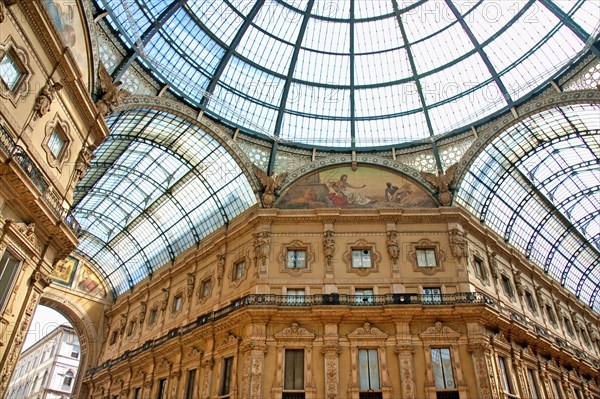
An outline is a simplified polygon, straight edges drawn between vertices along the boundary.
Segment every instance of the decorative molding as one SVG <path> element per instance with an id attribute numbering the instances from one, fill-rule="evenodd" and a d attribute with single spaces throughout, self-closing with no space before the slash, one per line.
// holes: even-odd
<path id="1" fill-rule="evenodd" d="M 62 120 L 58 114 L 56 114 L 52 121 L 48 122 L 45 127 L 45 135 L 41 146 L 46 154 L 46 159 L 49 165 L 60 170 L 66 162 L 70 159 L 73 140 L 68 123 Z M 58 156 L 54 155 L 48 145 L 51 136 L 55 129 L 64 141 L 63 146 Z"/>
<path id="2" fill-rule="evenodd" d="M 294 241 L 287 243 L 282 244 L 278 259 L 280 262 L 281 267 L 280 268 L 281 271 L 289 274 L 294 277 L 300 276 L 304 273 L 311 273 L 312 264 L 315 259 L 315 255 L 313 251 L 310 243 L 305 243 L 299 240 L 294 240 Z M 305 267 L 288 267 L 287 260 L 287 253 L 291 250 L 303 250 L 306 254 L 305 263 Z"/>
<path id="3" fill-rule="evenodd" d="M 352 243 L 347 243 L 345 252 L 342 257 L 346 265 L 347 272 L 351 273 L 355 273 L 361 276 L 366 276 L 371 273 L 379 271 L 378 266 L 382 256 L 376 250 L 375 243 L 370 243 L 362 239 L 360 239 Z M 370 250 L 370 257 L 371 267 L 354 267 L 352 261 L 352 254 L 353 250 Z"/>
<path id="4" fill-rule="evenodd" d="M 418 242 L 410 242 L 411 249 L 408 255 L 408 259 L 411 263 L 413 267 L 413 271 L 423 273 L 427 275 L 433 275 L 437 273 L 445 270 L 444 263 L 446 257 L 445 252 L 441 250 L 438 242 L 433 242 L 428 239 L 422 239 Z M 436 259 L 436 266 L 430 267 L 419 267 L 417 261 L 417 256 L 416 254 L 418 249 L 433 249 L 435 253 Z"/>
<path id="5" fill-rule="evenodd" d="M 316 335 L 305 328 L 300 326 L 298 322 L 293 322 L 290 326 L 285 328 L 278 333 L 274 334 L 275 339 L 279 341 L 311 341 L 315 339 Z"/>
<path id="6" fill-rule="evenodd" d="M 17 107 L 20 101 L 30 94 L 30 81 L 33 75 L 29 60 L 29 58 L 25 49 L 17 45 L 10 34 L 4 43 L 0 43 L 0 60 L 7 53 L 11 53 L 18 68 L 22 74 L 14 90 L 11 90 L 0 78 L 0 96 L 7 99 L 16 107 Z"/>
<path id="7" fill-rule="evenodd" d="M 419 334 L 419 337 L 424 341 L 437 341 L 441 342 L 456 341 L 460 338 L 461 334 L 449 327 L 445 326 L 439 321 L 432 326 L 428 328 Z"/>

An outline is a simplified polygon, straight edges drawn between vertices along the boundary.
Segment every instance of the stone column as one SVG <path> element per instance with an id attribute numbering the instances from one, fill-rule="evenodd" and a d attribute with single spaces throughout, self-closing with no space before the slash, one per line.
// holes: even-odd
<path id="1" fill-rule="evenodd" d="M 520 353 L 514 350 L 513 351 L 512 358 L 515 377 L 517 383 L 520 391 L 520 396 L 523 398 L 530 398 L 530 390 L 528 389 L 528 385 L 525 379 L 525 375 L 526 371 Z"/>
<path id="2" fill-rule="evenodd" d="M 473 361 L 478 388 L 478 398 L 485 399 L 498 398 L 499 394 L 492 363 L 492 349 L 490 343 L 480 342 L 468 343 L 468 350 L 471 352 Z"/>
<path id="3" fill-rule="evenodd" d="M 200 391 L 200 397 L 203 399 L 210 399 L 210 393 L 212 373 L 214 362 L 212 355 L 211 355 L 206 355 L 202 358 L 201 367 L 201 371 L 203 380 Z"/>
<path id="4" fill-rule="evenodd" d="M 241 398 L 256 399 L 261 399 L 265 397 L 262 392 L 263 386 L 263 374 L 264 370 L 265 354 L 267 351 L 267 345 L 263 342 L 251 341 L 243 344 L 241 349 L 245 356 L 242 381 L 242 389 Z"/>
<path id="5" fill-rule="evenodd" d="M 541 381 L 547 398 L 550 398 L 557 399 L 559 398 L 554 398 L 553 390 L 552 389 L 549 375 L 547 370 L 547 366 L 545 363 L 539 362 L 538 365 L 539 369 L 539 373 L 541 377 Z"/>
<path id="6" fill-rule="evenodd" d="M 325 395 L 326 399 L 333 399 L 338 398 L 339 386 L 339 354 L 341 350 L 339 343 L 338 327 L 337 323 L 325 324 L 324 344 L 320 351 L 324 354 L 325 389 Z"/>
<path id="7" fill-rule="evenodd" d="M 402 391 L 402 398 L 407 399 L 416 399 L 416 394 L 414 384 L 414 371 L 413 356 L 415 349 L 413 345 L 408 344 L 400 344 L 395 347 L 395 351 L 398 355 L 400 375 L 400 383 Z"/>

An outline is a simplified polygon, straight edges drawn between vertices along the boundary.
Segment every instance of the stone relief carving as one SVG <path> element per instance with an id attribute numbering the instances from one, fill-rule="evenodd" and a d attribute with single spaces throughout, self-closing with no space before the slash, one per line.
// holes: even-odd
<path id="1" fill-rule="evenodd" d="M 398 261 L 400 257 L 400 246 L 398 240 L 398 232 L 394 230 L 387 231 L 387 246 L 388 254 L 392 263 L 392 267 L 393 271 L 398 271 Z"/>
<path id="2" fill-rule="evenodd" d="M 324 259 L 327 272 L 333 272 L 333 256 L 335 252 L 335 245 L 334 232 L 331 230 L 326 230 L 324 233 L 323 243 L 324 251 Z"/>
<path id="3" fill-rule="evenodd" d="M 8 7 L 9 7 L 16 4 L 18 0 L 0 0 L 0 23 L 2 23 L 5 21 L 7 12 L 8 12 Z"/>
<path id="4" fill-rule="evenodd" d="M 33 116 L 34 121 L 49 112 L 51 107 L 52 102 L 56 99 L 56 94 L 64 87 L 60 82 L 52 83 L 48 82 L 41 90 L 36 99 L 33 110 L 34 111 Z"/>
<path id="5" fill-rule="evenodd" d="M 452 253 L 455 258 L 459 260 L 466 256 L 468 252 L 468 245 L 466 239 L 467 233 L 456 229 L 451 229 L 449 233 L 450 246 Z"/>
<path id="6" fill-rule="evenodd" d="M 195 283 L 195 273 L 187 273 L 186 286 L 186 294 L 188 298 L 191 298 L 193 295 Z"/>
<path id="7" fill-rule="evenodd" d="M 270 232 L 266 231 L 260 231 L 262 232 L 255 233 L 254 244 L 255 255 L 258 268 L 260 272 L 266 271 L 267 265 L 267 261 L 270 253 L 271 243 Z"/>

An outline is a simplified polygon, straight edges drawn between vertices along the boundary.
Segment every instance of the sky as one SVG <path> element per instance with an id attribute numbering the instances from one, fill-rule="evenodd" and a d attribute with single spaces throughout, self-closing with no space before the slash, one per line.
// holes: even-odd
<path id="1" fill-rule="evenodd" d="M 28 332 L 26 338 L 22 351 L 24 351 L 59 326 L 63 324 L 71 326 L 67 319 L 60 313 L 46 306 L 39 305 L 36 309 Z"/>

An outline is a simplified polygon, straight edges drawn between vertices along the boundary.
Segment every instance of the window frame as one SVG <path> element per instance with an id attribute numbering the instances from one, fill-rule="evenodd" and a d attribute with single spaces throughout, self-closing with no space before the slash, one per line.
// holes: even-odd
<path id="1" fill-rule="evenodd" d="M 368 305 L 373 303 L 374 301 L 374 297 L 375 293 L 373 288 L 371 287 L 369 288 L 357 288 L 354 290 L 355 304 L 358 305 Z"/>
<path id="2" fill-rule="evenodd" d="M 524 290 L 525 301 L 528 307 L 528 308 L 532 313 L 537 314 L 537 305 L 535 299 L 533 295 L 528 289 Z"/>
<path id="3" fill-rule="evenodd" d="M 231 394 L 231 385 L 232 381 L 234 360 L 234 356 L 227 356 L 222 359 L 221 374 L 221 380 L 219 384 L 219 397 L 229 397 Z"/>
<path id="4" fill-rule="evenodd" d="M 515 296 L 513 286 L 513 285 L 509 276 L 505 273 L 500 273 L 501 286 L 502 286 L 503 291 L 504 295 L 512 300 L 516 297 Z"/>
<path id="5" fill-rule="evenodd" d="M 408 255 L 408 259 L 412 264 L 414 272 L 418 272 L 427 275 L 433 275 L 446 269 L 444 264 L 446 257 L 445 252 L 441 250 L 438 242 L 434 242 L 428 239 L 422 239 L 418 242 L 412 242 L 411 245 L 412 248 Z M 427 250 L 433 250 L 435 261 L 435 266 L 420 266 L 419 253 Z"/>
<path id="6" fill-rule="evenodd" d="M 57 115 L 56 115 L 54 119 L 47 123 L 45 129 L 45 135 L 41 145 L 46 155 L 47 163 L 52 167 L 59 169 L 70 159 L 72 141 L 69 125 Z M 56 133 L 62 141 L 62 146 L 56 155 L 51 146 L 52 137 Z"/>
<path id="7" fill-rule="evenodd" d="M 382 392 L 382 379 L 380 367 L 379 352 L 379 348 L 359 347 L 357 350 L 357 362 L 358 384 L 358 388 L 359 392 Z M 367 386 L 363 384 L 365 375 L 363 375 L 364 371 L 360 371 L 366 368 L 368 371 L 366 372 Z M 376 379 L 372 383 L 372 377 L 376 375 Z M 372 365 L 371 361 L 375 361 L 375 365 Z M 366 360 L 366 364 L 364 364 L 365 358 Z M 366 355 L 366 357 L 360 354 Z"/>
<path id="8" fill-rule="evenodd" d="M 456 379 L 455 375 L 454 366 L 454 362 L 452 354 L 452 348 L 448 346 L 431 346 L 429 352 L 430 352 L 433 377 L 434 377 L 434 384 L 436 392 L 443 391 L 457 391 Z M 450 365 L 449 369 L 452 379 L 452 385 L 450 388 L 447 383 L 449 381 L 446 375 L 448 369 L 444 363 L 442 356 L 442 350 L 446 351 L 449 359 Z M 436 363 L 440 370 L 441 370 L 443 387 L 438 385 L 438 380 L 435 373 Z M 437 359 L 434 355 L 435 351 L 438 351 L 440 355 L 439 358 L 440 360 L 438 364 Z"/>
<path id="9" fill-rule="evenodd" d="M 22 258 L 18 256 L 7 247 L 0 257 L 0 287 L 5 284 L 5 290 L 0 290 L 0 315 L 4 312 L 13 292 L 14 287 L 22 268 L 24 262 Z M 5 272 L 8 267 L 6 266 L 11 259 L 15 262 L 12 271 L 6 275 L 6 281 L 5 278 Z M 8 259 L 4 260 L 6 256 L 10 258 Z"/>
<path id="10" fill-rule="evenodd" d="M 306 351 L 302 348 L 284 348 L 284 353 L 283 385 L 283 392 L 305 392 L 306 377 L 306 373 L 305 369 L 306 363 Z M 292 362 L 293 366 L 289 364 L 288 354 L 301 354 L 301 356 L 297 356 L 301 359 L 300 365 L 296 364 L 298 359 L 294 358 Z M 292 387 L 288 386 L 288 379 L 290 370 L 292 370 Z M 297 379 L 297 373 L 300 373 L 301 387 L 296 387 Z"/>
<path id="11" fill-rule="evenodd" d="M 173 296 L 172 307 L 171 309 L 173 314 L 179 313 L 183 308 L 184 299 L 183 294 L 181 291 Z"/>
<path id="12" fill-rule="evenodd" d="M 30 80 L 33 74 L 29 62 L 29 58 L 25 49 L 17 45 L 10 34 L 4 43 L 0 43 L 0 63 L 4 58 L 7 53 L 18 68 L 21 74 L 15 83 L 13 90 L 9 87 L 4 78 L 0 77 L 0 96 L 7 99 L 17 108 L 19 101 L 30 94 Z"/>
<path id="13" fill-rule="evenodd" d="M 346 270 L 350 273 L 355 273 L 361 276 L 366 276 L 373 272 L 378 272 L 379 264 L 381 257 L 376 248 L 374 243 L 370 243 L 364 240 L 357 240 L 356 242 L 348 243 L 343 258 L 346 264 Z M 364 252 L 360 256 L 360 262 L 355 262 L 356 257 L 355 254 L 361 251 Z M 363 262 L 363 258 L 365 255 L 365 250 L 368 254 L 368 264 Z"/>

